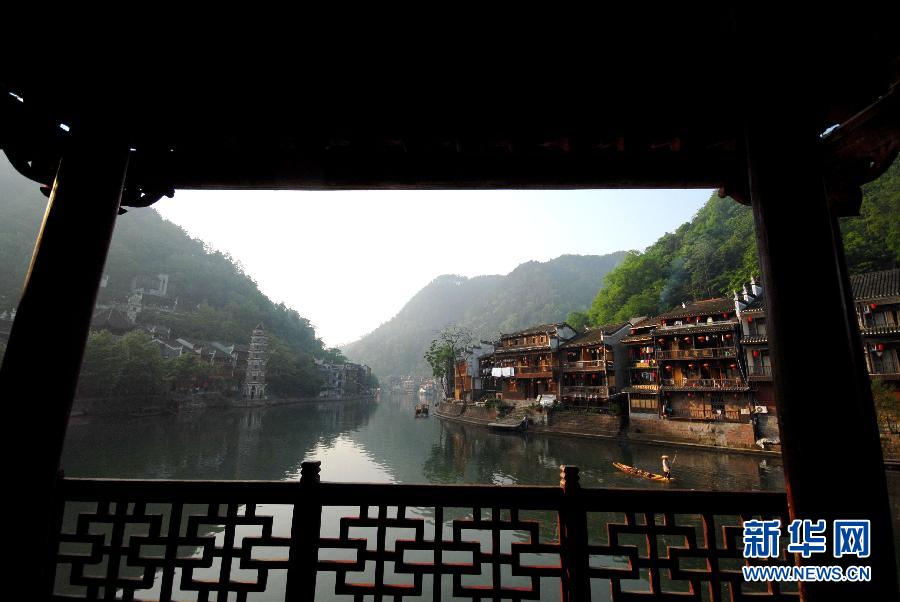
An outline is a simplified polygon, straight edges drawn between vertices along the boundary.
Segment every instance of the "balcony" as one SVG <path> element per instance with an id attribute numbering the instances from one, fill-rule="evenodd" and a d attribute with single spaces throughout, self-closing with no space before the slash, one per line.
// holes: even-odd
<path id="1" fill-rule="evenodd" d="M 743 380 L 738 378 L 721 378 L 717 379 L 693 378 L 680 378 L 678 379 L 662 379 L 662 388 L 670 390 L 745 390 L 747 387 Z"/>
<path id="2" fill-rule="evenodd" d="M 772 372 L 771 365 L 754 365 L 749 367 L 749 372 L 748 376 L 750 381 L 759 380 L 772 380 Z"/>
<path id="3" fill-rule="evenodd" d="M 743 521 L 752 517 L 788 519 L 785 494 L 773 492 L 581 489 L 577 467 L 561 467 L 561 486 L 503 486 L 319 483 L 317 462 L 303 462 L 300 482 L 62 480 L 58 492 L 59 517 L 52 557 L 54 596 L 76 599 L 245 599 L 256 592 L 266 599 L 314 600 L 339 596 L 407 599 L 546 599 L 546 595 L 563 600 L 624 599 L 636 580 L 665 592 L 705 592 L 713 599 L 739 597 L 744 586 L 740 568 L 745 563 L 738 542 Z M 618 561 L 600 566 L 591 561 L 599 555 Z M 784 554 L 765 563 L 789 564 Z"/>
<path id="4" fill-rule="evenodd" d="M 632 392 L 643 392 L 656 393 L 659 389 L 659 385 L 655 383 L 638 383 L 638 384 L 630 384 L 627 388 L 632 390 Z"/>
<path id="5" fill-rule="evenodd" d="M 515 365 L 515 378 L 547 378 L 552 377 L 554 372 L 559 366 L 557 363 L 534 365 Z"/>
<path id="6" fill-rule="evenodd" d="M 693 359 L 716 358 L 733 358 L 737 357 L 737 351 L 733 345 L 728 347 L 706 348 L 667 350 L 661 350 L 657 351 L 657 359 L 661 360 L 668 359 Z"/>
<path id="7" fill-rule="evenodd" d="M 658 365 L 655 359 L 649 359 L 645 360 L 637 360 L 633 362 L 631 367 L 635 369 L 657 369 Z"/>
<path id="8" fill-rule="evenodd" d="M 892 372 L 878 372 L 870 373 L 870 377 L 872 380 L 876 380 L 893 381 L 900 380 L 900 371 L 894 371 Z"/>
<path id="9" fill-rule="evenodd" d="M 669 415 L 671 419 L 714 421 L 739 423 L 740 422 L 749 422 L 750 418 L 750 414 L 742 414 L 737 410 L 721 409 L 718 412 L 710 407 L 704 407 L 702 408 L 689 408 L 673 409 L 672 413 Z"/>
<path id="10" fill-rule="evenodd" d="M 586 361 L 581 361 L 567 362 L 563 364 L 564 371 L 606 371 L 607 368 L 605 360 L 590 360 Z"/>
<path id="11" fill-rule="evenodd" d="M 580 397 L 585 398 L 590 397 L 605 398 L 609 398 L 609 390 L 608 386 L 564 386 L 562 389 L 562 397 Z"/>

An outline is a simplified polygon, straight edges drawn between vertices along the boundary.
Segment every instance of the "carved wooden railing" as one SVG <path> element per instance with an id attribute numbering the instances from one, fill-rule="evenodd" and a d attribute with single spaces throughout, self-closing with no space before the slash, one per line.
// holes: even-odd
<path id="1" fill-rule="evenodd" d="M 741 520 L 758 517 L 787 519 L 786 499 L 782 493 L 599 489 L 580 489 L 576 467 L 561 467 L 561 487 L 401 485 L 318 483 L 319 462 L 304 462 L 300 482 L 142 481 L 63 479 L 60 484 L 58 545 L 54 597 L 70 599 L 246 600 L 249 593 L 266 592 L 267 599 L 328 600 L 347 595 L 353 600 L 392 598 L 548 600 L 719 600 L 723 599 L 796 600 L 796 593 L 783 593 L 775 582 L 768 587 L 745 583 L 742 578 Z M 785 564 L 786 556 L 770 562 Z"/>
<path id="2" fill-rule="evenodd" d="M 609 397 L 609 386 L 562 386 L 562 396 L 590 396 L 606 398 Z"/>
<path id="3" fill-rule="evenodd" d="M 737 356 L 737 352 L 735 346 L 726 346 L 728 347 L 705 348 L 657 350 L 657 359 L 692 359 L 715 358 L 733 358 Z"/>

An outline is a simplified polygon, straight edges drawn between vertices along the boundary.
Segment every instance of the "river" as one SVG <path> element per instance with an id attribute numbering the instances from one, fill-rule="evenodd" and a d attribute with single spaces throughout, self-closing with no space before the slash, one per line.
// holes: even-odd
<path id="1" fill-rule="evenodd" d="M 67 476 L 113 478 L 283 480 L 299 479 L 301 461 L 316 459 L 322 461 L 322 481 L 397 483 L 558 484 L 560 464 L 579 465 L 583 487 L 625 487 L 784 491 L 781 459 L 745 454 L 659 446 L 629 442 L 569 438 L 529 434 L 496 434 L 482 427 L 446 422 L 436 417 L 414 418 L 415 398 L 405 397 L 372 402 L 335 402 L 227 410 L 209 410 L 188 415 L 123 419 L 99 419 L 69 427 L 62 465 Z M 675 457 L 673 471 L 676 481 L 670 484 L 641 480 L 613 469 L 613 460 L 659 472 L 661 453 Z M 337 532 L 340 510 L 328 508 L 323 516 L 323 532 Z M 333 579 L 320 579 L 318 598 L 333 599 Z M 289 528 L 289 514 L 282 509 L 271 509 L 282 531 Z M 896 501 L 900 487 L 897 473 L 889 474 L 889 486 Z M 269 585 L 278 590 L 278 578 L 273 576 Z M 547 588 L 553 600 L 558 590 Z"/>

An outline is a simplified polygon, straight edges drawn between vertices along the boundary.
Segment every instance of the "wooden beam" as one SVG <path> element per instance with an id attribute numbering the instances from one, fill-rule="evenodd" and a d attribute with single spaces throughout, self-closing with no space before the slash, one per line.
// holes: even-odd
<path id="1" fill-rule="evenodd" d="M 14 482 L 24 499 L 19 501 L 20 513 L 12 529 L 23 531 L 20 548 L 13 562 L 13 573 L 33 577 L 37 584 L 46 565 L 34 559 L 45 557 L 52 500 L 69 417 L 97 293 L 118 211 L 128 157 L 127 146 L 96 132 L 82 131 L 69 145 L 60 166 L 42 224 L 0 372 L 0 396 L 6 403 L 21 444 L 21 452 L 13 461 Z"/>
<path id="2" fill-rule="evenodd" d="M 871 521 L 871 556 L 834 559 L 830 553 L 796 561 L 803 565 L 835 564 L 872 566 L 871 583 L 802 583 L 803 600 L 846 600 L 852 595 L 867 599 L 896 599 L 897 581 L 891 515 L 875 411 L 857 326 L 839 227 L 825 191 L 823 164 L 817 132 L 806 115 L 802 95 L 783 80 L 776 86 L 765 76 L 756 81 L 763 93 L 752 97 L 748 109 L 747 146 L 750 190 L 767 302 L 768 333 L 791 519 L 827 520 L 829 547 L 834 519 L 867 519 Z M 816 388 L 810 389 L 806 369 L 811 355 L 827 353 L 830 364 L 841 368 L 829 372 Z M 852 470 L 842 470 L 847 455 L 852 456 Z"/>

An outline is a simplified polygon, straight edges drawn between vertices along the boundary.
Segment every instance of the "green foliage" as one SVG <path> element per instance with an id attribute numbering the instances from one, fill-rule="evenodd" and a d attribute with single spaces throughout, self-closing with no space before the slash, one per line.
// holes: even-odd
<path id="1" fill-rule="evenodd" d="M 102 303 L 125 299 L 130 292 L 132 278 L 169 274 L 168 299 L 177 301 L 177 312 L 155 311 L 145 307 L 139 318 L 141 322 L 171 326 L 173 336 L 198 340 L 246 343 L 253 328 L 262 322 L 267 332 L 277 337 L 292 355 L 289 363 L 296 364 L 289 374 L 310 376 L 311 381 L 299 388 L 308 392 L 318 380 L 318 371 L 308 368 L 312 357 L 346 361 L 338 349 L 326 350 L 310 322 L 282 303 L 276 304 L 260 292 L 256 284 L 231 256 L 209 248 L 200 240 L 191 238 L 182 228 L 164 220 L 154 209 L 132 209 L 118 218 L 105 269 L 108 279 L 107 287 L 100 289 L 97 299 Z M 18 175 L 5 160 L 0 160 L 0 254 L 4 261 L 0 274 L 0 311 L 16 307 L 46 203 L 35 184 Z M 197 386 L 206 386 L 212 376 L 202 362 L 193 366 L 186 358 L 178 367 L 166 366 L 164 379 L 171 386 L 186 386 L 190 380 Z M 99 370 L 102 362 L 111 358 L 93 358 L 86 352 L 85 371 Z M 109 355 L 109 340 L 94 340 L 92 352 Z M 86 388 L 103 387 L 91 375 L 83 379 Z M 118 349 L 136 355 L 140 348 Z M 226 387 L 235 384 L 218 382 L 219 386 Z M 147 379 L 139 375 L 138 383 Z"/>
<path id="2" fill-rule="evenodd" d="M 589 323 L 589 314 L 586 312 L 578 311 L 574 311 L 569 313 L 565 321 L 577 332 L 582 332 Z"/>
<path id="3" fill-rule="evenodd" d="M 900 160 L 897 160 L 876 180 L 863 187 L 864 200 L 858 217 L 841 219 L 841 228 L 847 261 L 852 271 L 857 273 L 894 268 L 900 265 Z"/>
<path id="4" fill-rule="evenodd" d="M 322 383 L 321 376 L 314 363 L 312 356 L 308 354 L 295 352 L 282 340 L 276 337 L 270 337 L 269 346 L 269 355 L 266 367 L 267 391 L 280 397 L 288 398 L 307 397 L 316 395 L 320 390 Z"/>
<path id="5" fill-rule="evenodd" d="M 454 367 L 455 362 L 468 356 L 473 340 L 472 334 L 468 329 L 457 326 L 450 326 L 441 330 L 437 338 L 431 341 L 428 350 L 424 353 L 424 358 L 432 370 L 432 375 L 441 382 L 445 395 L 449 395 L 454 385 L 453 381 Z"/>
<path id="6" fill-rule="evenodd" d="M 760 275 L 752 211 L 730 199 L 713 195 L 689 222 L 682 225 L 673 233 L 667 233 L 643 252 L 632 251 L 619 266 L 608 274 L 588 313 L 590 324 L 597 325 L 667 311 L 681 302 L 719 296 L 730 296 L 732 290 L 739 290 L 751 277 Z M 895 267 L 900 263 L 900 160 L 877 180 L 866 186 L 860 216 L 841 219 L 841 227 L 850 273 L 857 273 Z"/>
<path id="7" fill-rule="evenodd" d="M 139 331 L 132 331 L 117 339 L 106 330 L 89 334 L 78 384 L 78 397 L 89 398 L 99 398 L 112 397 L 132 399 L 138 398 L 145 399 L 162 393 L 165 387 L 164 377 L 166 373 L 166 367 L 157 347 L 146 333 Z"/>

